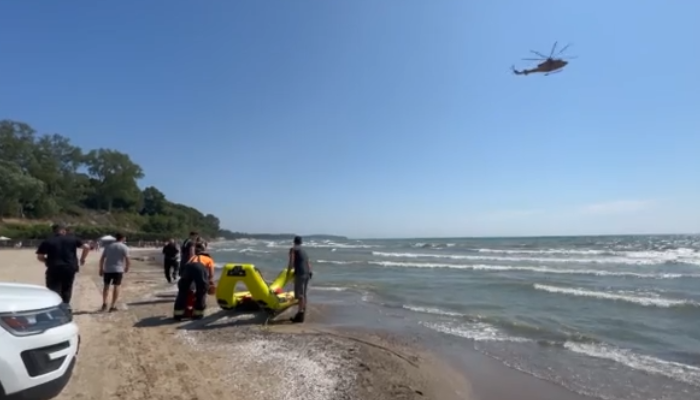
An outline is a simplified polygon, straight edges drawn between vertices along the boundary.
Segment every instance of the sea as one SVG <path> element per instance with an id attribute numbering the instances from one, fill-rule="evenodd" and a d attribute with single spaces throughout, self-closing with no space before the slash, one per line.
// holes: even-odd
<path id="1" fill-rule="evenodd" d="M 700 235 L 673 236 L 612 236 L 590 237 L 409 239 L 393 240 L 309 240 L 305 245 L 312 261 L 314 273 L 309 294 L 311 303 L 325 303 L 350 324 L 378 325 L 419 332 L 436 340 L 449 341 L 453 347 L 473 349 L 509 367 L 561 386 L 572 392 L 603 399 L 630 400 L 700 400 Z M 267 279 L 273 278 L 285 265 L 289 241 L 245 240 L 212 243 L 212 254 L 218 263 L 251 263 L 260 268 Z"/>

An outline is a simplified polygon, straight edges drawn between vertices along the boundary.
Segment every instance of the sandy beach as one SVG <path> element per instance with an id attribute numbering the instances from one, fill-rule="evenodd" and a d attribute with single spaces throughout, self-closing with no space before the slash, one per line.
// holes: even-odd
<path id="1" fill-rule="evenodd" d="M 230 398 L 241 400 L 264 398 L 274 400 L 412 399 L 461 400 L 473 398 L 468 380 L 433 355 L 400 338 L 382 333 L 348 329 L 340 330 L 323 327 L 323 307 L 309 309 L 308 322 L 302 325 L 292 325 L 286 322 L 288 316 L 282 315 L 273 323 L 264 328 L 255 314 L 223 313 L 210 297 L 207 317 L 202 321 L 175 323 L 170 319 L 175 287 L 166 283 L 161 268 L 148 261 L 149 252 L 136 252 L 132 270 L 125 278 L 118 313 L 96 312 L 101 304 L 101 281 L 97 272 L 98 253 L 92 253 L 77 279 L 72 303 L 82 338 L 81 352 L 73 378 L 58 399 L 199 400 Z M 32 250 L 6 250 L 0 252 L 0 281 L 43 284 L 44 266 L 37 262 Z"/>

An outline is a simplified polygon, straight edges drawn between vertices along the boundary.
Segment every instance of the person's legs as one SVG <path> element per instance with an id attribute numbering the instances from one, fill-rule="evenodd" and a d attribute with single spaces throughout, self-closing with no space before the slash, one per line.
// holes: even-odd
<path id="1" fill-rule="evenodd" d="M 306 305 L 306 290 L 308 286 L 308 277 L 302 276 L 295 276 L 294 289 L 295 297 L 298 301 L 298 310 L 301 314 L 305 311 Z"/>
<path id="2" fill-rule="evenodd" d="M 303 322 L 305 313 L 306 305 L 306 292 L 308 285 L 308 276 L 295 276 L 294 287 L 294 295 L 298 302 L 298 312 L 292 319 L 293 322 Z"/>
<path id="3" fill-rule="evenodd" d="M 304 291 L 303 289 L 304 297 L 304 305 L 303 309 L 305 313 L 305 311 L 308 304 L 308 289 L 309 281 L 310 281 L 309 277 L 306 277 L 304 281 Z"/>
<path id="4" fill-rule="evenodd" d="M 102 298 L 103 300 L 101 309 L 102 311 L 106 311 L 107 310 L 107 306 L 110 286 L 112 284 L 113 278 L 113 274 L 111 273 L 104 273 L 103 276 L 103 285 Z"/>
<path id="5" fill-rule="evenodd" d="M 177 281 L 179 273 L 179 261 L 177 260 L 172 260 L 171 265 L 172 271 L 172 275 L 173 281 Z"/>
<path id="6" fill-rule="evenodd" d="M 63 302 L 69 306 L 72 298 L 72 292 L 76 274 L 75 270 L 67 270 L 65 271 L 61 271 L 61 292 L 60 294 L 62 298 Z"/>
<path id="7" fill-rule="evenodd" d="M 197 265 L 197 272 L 195 276 L 194 282 L 196 289 L 194 309 L 193 316 L 194 319 L 199 319 L 203 318 L 206 307 L 206 297 L 208 293 L 209 288 L 208 277 L 208 273 L 204 267 Z"/>
<path id="8" fill-rule="evenodd" d="M 164 272 L 166 279 L 168 283 L 172 283 L 171 274 L 171 269 L 172 265 L 171 260 L 167 259 L 164 259 L 163 264 Z"/>
<path id="9" fill-rule="evenodd" d="M 50 290 L 60 295 L 62 291 L 61 284 L 62 282 L 60 278 L 60 273 L 55 270 L 47 268 L 45 274 L 46 283 L 46 287 Z"/>
<path id="10" fill-rule="evenodd" d="M 110 312 L 117 311 L 116 304 L 119 297 L 120 291 L 121 286 L 123 278 L 123 273 L 115 273 L 112 280 L 112 298 L 111 305 L 109 310 Z"/>
<path id="11" fill-rule="evenodd" d="M 173 315 L 175 319 L 181 319 L 184 315 L 185 310 L 187 301 L 187 297 L 190 289 L 190 287 L 193 282 L 192 274 L 189 271 L 190 266 L 186 264 L 181 270 L 181 276 L 178 282 L 178 293 L 174 305 L 174 313 Z"/>

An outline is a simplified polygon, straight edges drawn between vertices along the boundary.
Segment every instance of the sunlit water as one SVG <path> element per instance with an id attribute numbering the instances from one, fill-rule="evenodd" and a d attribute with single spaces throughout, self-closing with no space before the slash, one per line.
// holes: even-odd
<path id="1" fill-rule="evenodd" d="M 312 241 L 306 244 L 316 272 L 312 284 L 311 299 L 341 307 L 339 313 L 351 316 L 358 306 L 375 307 L 384 315 L 398 316 L 408 325 L 479 350 L 511 367 L 560 384 L 573 391 L 608 399 L 643 400 L 658 399 L 681 400 L 700 399 L 700 236 L 627 236 L 562 238 L 327 241 Z M 235 262 L 254 263 L 271 279 L 284 266 L 289 243 L 248 240 L 213 244 L 213 254 L 218 263 Z"/>

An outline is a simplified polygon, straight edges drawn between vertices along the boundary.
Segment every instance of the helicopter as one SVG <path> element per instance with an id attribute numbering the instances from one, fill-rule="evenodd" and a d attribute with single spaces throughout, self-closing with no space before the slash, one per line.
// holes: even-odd
<path id="1" fill-rule="evenodd" d="M 555 42 L 548 57 L 536 51 L 530 51 L 541 58 L 522 59 L 529 61 L 542 61 L 535 68 L 529 69 L 525 69 L 520 71 L 516 70 L 514 66 L 512 68 L 514 74 L 519 75 L 527 75 L 531 73 L 544 73 L 546 76 L 550 74 L 561 72 L 564 67 L 569 64 L 565 58 L 557 58 L 571 45 L 565 45 L 555 56 L 555 53 L 558 42 Z M 577 57 L 568 57 L 568 59 L 574 59 Z"/>

